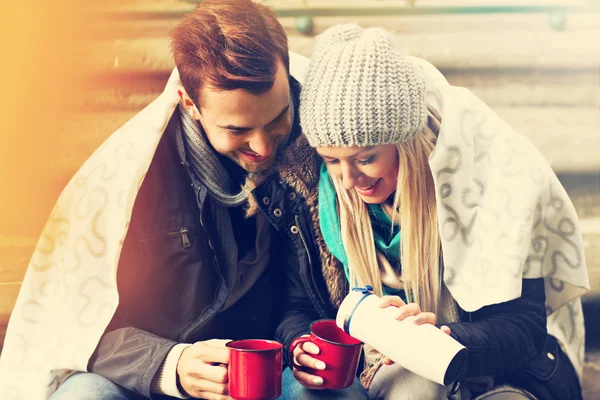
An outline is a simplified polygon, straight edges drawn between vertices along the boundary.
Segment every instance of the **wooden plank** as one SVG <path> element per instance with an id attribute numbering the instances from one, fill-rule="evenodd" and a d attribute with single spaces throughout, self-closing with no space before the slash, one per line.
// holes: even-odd
<path id="1" fill-rule="evenodd" d="M 8 323 L 9 316 L 7 315 L 0 315 L 0 356 L 1 354 L 5 337 Z"/>
<path id="2" fill-rule="evenodd" d="M 593 45 L 593 37 L 600 37 L 600 28 L 592 31 L 562 32 L 538 31 L 529 33 L 508 31 L 501 34 L 497 32 L 411 33 L 393 34 L 394 38 L 404 53 L 426 59 L 440 69 L 523 69 L 542 70 L 546 69 L 575 70 L 596 70 L 600 62 L 600 47 Z M 315 43 L 314 38 L 297 36 L 289 38 L 290 48 L 294 51 L 309 57 L 312 53 Z"/>
<path id="3" fill-rule="evenodd" d="M 589 400 L 598 399 L 598 395 L 600 394 L 600 348 L 597 348 L 598 343 L 595 343 L 596 347 L 591 348 L 588 346 L 586 349 L 585 361 L 582 386 L 582 391 L 583 399 Z M 591 314 L 588 318 L 595 318 Z"/>
<path id="4" fill-rule="evenodd" d="M 539 32 L 553 33 L 556 37 L 564 33 L 594 30 L 600 28 L 600 19 L 598 13 L 580 14 L 568 14 L 565 32 L 556 32 L 548 24 L 548 15 L 544 13 L 538 14 L 488 14 L 475 16 L 469 15 L 447 15 L 397 16 L 375 17 L 371 16 L 343 17 L 315 17 L 313 35 L 317 35 L 333 25 L 341 23 L 356 23 L 363 27 L 382 27 L 387 30 L 403 35 L 416 34 L 445 35 L 449 33 L 462 33 L 466 35 L 492 34 L 501 35 L 511 32 L 520 35 L 526 40 L 531 40 L 526 36 Z M 278 18 L 286 30 L 290 39 L 297 36 L 306 37 L 295 30 L 296 18 Z M 573 43 L 573 46 L 585 46 L 588 42 L 583 43 Z M 515 47 L 521 44 L 515 42 Z"/>
<path id="5" fill-rule="evenodd" d="M 421 15 L 417 16 L 387 15 L 383 17 L 378 17 L 362 15 L 351 17 L 338 16 L 313 18 L 314 27 L 312 35 L 316 35 L 334 24 L 353 22 L 365 27 L 376 26 L 401 33 L 409 33 L 426 32 L 432 34 L 443 34 L 447 32 L 475 32 L 479 31 L 504 33 L 508 31 L 524 32 L 531 32 L 536 30 L 553 31 L 549 26 L 549 15 L 544 12 L 534 14 L 484 14 L 475 16 L 471 15 Z M 154 18 L 130 20 L 98 16 L 89 20 L 85 31 L 81 32 L 79 39 L 97 38 L 116 39 L 139 38 L 153 38 L 168 37 L 172 29 L 177 25 L 181 18 Z M 599 27 L 598 14 L 590 13 L 572 13 L 567 15 L 566 24 L 566 30 L 570 31 Z M 279 17 L 280 22 L 290 38 L 307 36 L 296 30 L 297 17 Z"/>
<path id="6" fill-rule="evenodd" d="M 0 172 L 3 187 L 11 189 L 4 191 L 0 203 L 0 208 L 5 211 L 0 214 L 1 235 L 32 237 L 37 239 L 56 200 L 66 184 L 83 163 L 111 133 L 121 126 L 134 115 L 136 111 L 91 114 L 74 111 L 62 114 L 60 119 L 44 120 L 44 134 L 30 133 L 36 136 L 36 146 L 31 146 L 29 141 L 23 139 L 22 132 L 6 132 L 0 138 L 0 148 L 11 149 L 5 156 L 0 157 Z M 26 162 L 22 160 L 36 160 Z"/>
<path id="7" fill-rule="evenodd" d="M 600 72 L 596 71 L 565 72 L 553 71 L 455 70 L 441 70 L 451 84 L 470 88 L 475 94 L 492 107 L 574 107 L 583 108 L 600 106 Z M 157 77 L 138 74 L 135 79 L 116 75 L 102 86 L 94 82 L 83 90 L 94 91 L 94 95 L 77 97 L 76 108 L 84 111 L 105 112 L 138 110 L 146 106 L 160 94 L 168 77 L 167 73 Z"/>
<path id="8" fill-rule="evenodd" d="M 540 107 L 492 107 L 498 114 L 516 130 L 528 137 L 537 147 L 545 157 L 556 173 L 577 173 L 586 172 L 597 173 L 600 169 L 600 158 L 597 151 L 600 147 L 600 113 L 594 108 Z"/>
<path id="9" fill-rule="evenodd" d="M 0 316 L 7 316 L 11 313 L 16 301 L 21 284 L 19 283 L 12 283 L 8 284 L 0 284 Z"/>
<path id="10" fill-rule="evenodd" d="M 472 90 L 475 94 L 492 107 L 574 107 L 578 108 L 595 107 L 600 107 L 600 71 L 552 71 L 524 70 L 518 71 L 497 69 L 481 70 L 453 70 L 441 70 L 445 77 L 452 85 L 466 87 Z"/>
<path id="11" fill-rule="evenodd" d="M 583 0 L 508 0 L 503 1 L 493 0 L 389 0 L 271 0 L 267 3 L 275 9 L 280 9 L 303 6 L 307 8 L 342 8 L 395 7 L 409 7 L 413 5 L 416 7 L 440 7 L 444 6 L 461 7 L 494 7 L 498 6 L 517 7 L 572 6 L 584 6 L 590 3 Z"/>
<path id="12" fill-rule="evenodd" d="M 504 1 L 492 0 L 269 0 L 261 2 L 277 12 L 289 10 L 316 9 L 335 9 L 339 10 L 356 9 L 392 9 L 423 7 L 428 8 L 455 7 L 459 8 L 476 7 L 494 8 L 499 7 L 528 8 L 569 7 L 590 5 L 584 0 L 508 0 Z M 86 8 L 96 11 L 118 11 L 124 13 L 185 13 L 194 9 L 201 0 L 146 0 L 142 1 L 123 1 L 113 4 L 108 3 L 89 4 Z"/>
<path id="13" fill-rule="evenodd" d="M 21 282 L 33 251 L 35 245 L 36 239 L 32 238 L 14 237 L 5 237 L 0 237 L 0 286 L 17 283 Z"/>
<path id="14" fill-rule="evenodd" d="M 590 280 L 591 291 L 590 293 L 600 298 L 600 231 L 589 234 L 584 234 L 584 241 L 585 251 L 588 273 Z"/>
<path id="15" fill-rule="evenodd" d="M 504 70 L 512 69 L 547 70 L 584 70 L 597 71 L 600 64 L 600 46 L 595 46 L 594 37 L 600 37 L 600 22 L 593 26 L 586 25 L 580 29 L 575 28 L 562 32 L 556 32 L 548 28 L 531 29 L 524 26 L 518 30 L 512 28 L 510 21 L 503 20 L 489 28 L 476 18 L 463 18 L 462 30 L 435 31 L 427 29 L 407 31 L 398 24 L 395 29 L 394 39 L 405 53 L 426 59 L 441 69 L 481 69 Z M 75 56 L 81 63 L 80 70 L 91 76 L 115 73 L 134 75 L 138 73 L 157 71 L 166 72 L 172 70 L 174 64 L 171 56 L 168 35 L 157 37 L 141 37 L 110 40 L 88 39 Z M 315 37 L 293 34 L 288 31 L 291 50 L 309 57 L 313 52 Z M 329 19 L 314 23 L 319 32 L 336 22 L 344 22 L 348 19 Z M 434 26 L 444 24 L 448 18 L 422 18 L 421 23 L 436 22 Z M 381 19 L 369 19 L 369 25 Z M 105 37 L 106 32 L 98 34 Z"/>

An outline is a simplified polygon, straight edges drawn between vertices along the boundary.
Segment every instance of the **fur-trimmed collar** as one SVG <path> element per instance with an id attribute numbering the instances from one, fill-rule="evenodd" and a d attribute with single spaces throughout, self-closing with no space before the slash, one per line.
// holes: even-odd
<path id="1" fill-rule="evenodd" d="M 319 170 L 322 160 L 308 142 L 304 136 L 300 136 L 283 151 L 280 163 L 279 172 L 280 180 L 305 199 L 309 214 L 313 238 L 319 253 L 321 264 L 321 269 L 328 291 L 332 306 L 337 310 L 348 291 L 348 284 L 341 264 L 330 252 L 325 243 L 320 229 L 318 207 L 318 192 Z"/>

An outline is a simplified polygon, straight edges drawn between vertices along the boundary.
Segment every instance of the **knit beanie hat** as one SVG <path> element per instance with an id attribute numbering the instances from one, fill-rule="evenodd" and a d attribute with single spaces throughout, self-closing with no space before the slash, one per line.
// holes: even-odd
<path id="1" fill-rule="evenodd" d="M 425 76 L 420 68 L 401 55 L 390 34 L 381 28 L 364 29 L 355 24 L 341 24 L 330 28 L 317 37 L 316 44 L 301 94 L 300 105 L 300 120 L 303 132 L 311 146 L 366 146 L 402 142 L 412 139 L 425 126 L 427 119 L 427 108 L 425 100 Z"/>

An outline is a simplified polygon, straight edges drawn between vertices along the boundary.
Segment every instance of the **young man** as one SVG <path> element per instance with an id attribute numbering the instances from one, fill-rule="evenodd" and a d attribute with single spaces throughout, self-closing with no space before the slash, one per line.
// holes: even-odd
<path id="1" fill-rule="evenodd" d="M 302 199 L 278 178 L 282 167 L 290 169 L 290 148 L 301 136 L 297 113 L 300 85 L 290 74 L 286 34 L 270 10 L 249 0 L 206 0 L 180 23 L 171 37 L 176 69 L 162 95 L 112 136 L 82 167 L 60 197 L 33 257 L 11 321 L 0 366 L 3 377 L 0 392 L 18 399 L 40 398 L 44 391 L 54 400 L 90 398 L 97 399 L 134 399 L 161 396 L 227 399 L 229 350 L 224 345 L 230 339 L 271 337 L 276 329 L 286 343 L 307 331 L 310 318 L 331 317 L 331 309 L 314 310 L 311 317 L 299 319 L 283 312 L 293 293 L 280 293 L 285 279 L 297 279 L 298 264 L 318 257 L 297 234 L 294 209 L 302 206 Z M 359 383 L 346 390 L 333 393 L 303 390 L 287 368 L 284 374 L 284 398 L 366 398 Z M 288 157 L 280 156 L 287 149 Z"/>

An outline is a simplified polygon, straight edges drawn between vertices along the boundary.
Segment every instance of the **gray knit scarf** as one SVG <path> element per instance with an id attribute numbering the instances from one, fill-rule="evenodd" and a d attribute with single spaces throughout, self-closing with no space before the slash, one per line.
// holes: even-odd
<path id="1" fill-rule="evenodd" d="M 180 103 L 179 110 L 181 118 L 181 126 L 183 141 L 189 164 L 192 171 L 196 177 L 206 188 L 211 197 L 219 204 L 226 207 L 234 207 L 242 205 L 246 203 L 248 199 L 248 193 L 242 188 L 238 187 L 218 158 L 214 151 L 207 142 L 205 135 L 201 130 L 199 122 L 194 119 L 185 109 Z M 294 119 L 294 104 L 293 97 L 290 92 L 290 108 L 292 127 Z M 284 148 L 289 142 L 291 130 L 280 145 L 278 151 Z M 257 174 L 248 174 L 247 179 L 255 179 Z"/>

